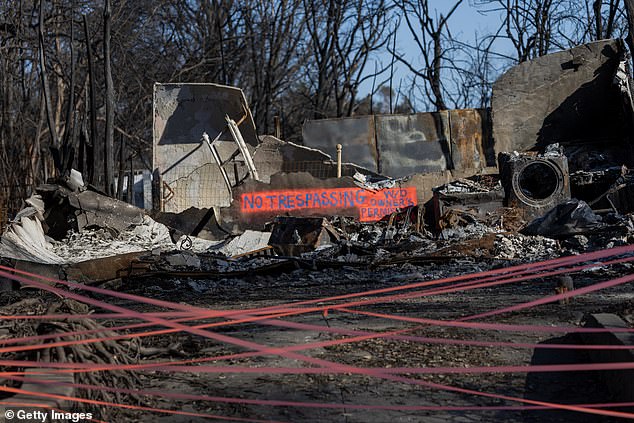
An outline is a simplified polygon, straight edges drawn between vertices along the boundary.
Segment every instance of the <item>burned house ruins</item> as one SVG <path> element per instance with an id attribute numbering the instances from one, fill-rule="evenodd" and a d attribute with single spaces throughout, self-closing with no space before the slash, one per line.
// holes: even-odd
<path id="1" fill-rule="evenodd" d="M 80 173 L 39 186 L 4 230 L 0 244 L 3 328 L 4 410 L 17 406 L 103 413 L 103 405 L 120 406 L 112 416 L 133 421 L 168 421 L 172 412 L 189 422 L 212 418 L 247 421 L 459 421 L 460 417 L 492 421 L 610 421 L 614 418 L 631 418 L 633 329 L 634 193 L 634 109 L 628 53 L 623 41 L 608 38 L 520 63 L 494 82 L 491 109 L 468 109 L 409 114 L 380 114 L 305 121 L 302 144 L 259 133 L 242 89 L 218 84 L 155 83 L 153 97 L 152 169 L 127 188 L 129 203 L 112 198 L 84 181 Z"/>

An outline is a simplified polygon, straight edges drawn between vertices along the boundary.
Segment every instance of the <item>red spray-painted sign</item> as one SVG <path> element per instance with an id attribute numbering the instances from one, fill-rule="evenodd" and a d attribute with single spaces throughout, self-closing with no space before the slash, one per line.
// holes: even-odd
<path id="1" fill-rule="evenodd" d="M 373 192 L 358 188 L 311 189 L 254 192 L 242 194 L 241 201 L 241 212 L 246 213 L 269 212 L 286 212 L 295 210 L 314 209 L 334 210 L 339 209 L 358 209 L 360 221 L 376 221 L 400 208 L 417 205 L 416 187 L 385 189 Z"/>

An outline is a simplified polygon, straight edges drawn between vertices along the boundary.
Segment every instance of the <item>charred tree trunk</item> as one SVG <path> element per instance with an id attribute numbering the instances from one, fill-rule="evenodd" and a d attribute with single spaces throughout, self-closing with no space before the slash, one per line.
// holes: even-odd
<path id="1" fill-rule="evenodd" d="M 595 31 L 597 40 L 602 39 L 604 31 L 603 31 L 602 8 L 602 0 L 595 0 L 593 4 L 593 8 L 595 19 Z"/>
<path id="2" fill-rule="evenodd" d="M 437 110 L 447 110 L 447 106 L 444 100 L 444 95 L 442 89 L 442 67 L 443 49 L 441 41 L 441 33 L 442 27 L 440 27 L 438 32 L 432 33 L 433 45 L 433 56 L 432 66 L 429 70 L 430 75 L 429 79 L 431 87 L 431 90 L 434 96 L 434 104 Z"/>
<path id="3" fill-rule="evenodd" d="M 120 139 L 119 162 L 118 170 L 117 191 L 117 199 L 122 200 L 123 198 L 124 179 L 125 163 L 124 156 L 125 158 L 125 151 L 126 145 L 125 140 L 123 135 L 120 135 Z"/>
<path id="4" fill-rule="evenodd" d="M 69 43 L 71 67 L 70 68 L 69 99 L 67 109 L 65 128 L 63 136 L 63 142 L 64 146 L 70 146 L 73 144 L 72 131 L 74 115 L 75 95 L 75 62 L 74 39 L 74 26 L 72 14 L 74 9 L 72 0 L 71 3 L 70 35 L 70 43 Z"/>
<path id="5" fill-rule="evenodd" d="M 64 134 L 63 134 L 61 150 L 62 176 L 66 177 L 70 175 L 70 171 L 73 165 L 74 157 L 75 140 L 73 136 L 74 132 L 75 90 L 75 72 L 76 74 L 75 63 L 74 36 L 74 23 L 73 18 L 74 4 L 71 0 L 70 12 L 71 16 L 70 23 L 70 41 L 69 45 L 70 53 L 70 68 L 69 95 L 67 107 L 67 111 Z"/>
<path id="6" fill-rule="evenodd" d="M 628 22 L 628 35 L 626 39 L 630 51 L 634 56 L 634 0 L 624 0 L 627 14 Z"/>
<path id="7" fill-rule="evenodd" d="M 216 21 L 219 40 L 219 48 L 221 60 L 222 80 L 222 84 L 228 84 L 227 72 L 226 67 L 224 48 L 224 43 L 222 26 L 221 22 L 220 13 Z M 219 10 L 222 8 L 219 0 L 215 5 L 216 9 Z"/>
<path id="8" fill-rule="evenodd" d="M 110 43 L 111 43 L 111 0 L 106 0 L 104 11 L 104 68 L 106 95 L 106 112 L 105 133 L 104 156 L 104 186 L 106 194 L 113 195 L 113 182 L 114 160 L 113 148 L 114 144 L 114 92 L 111 68 Z"/>
<path id="9" fill-rule="evenodd" d="M 45 105 L 47 121 L 51 138 L 52 146 L 57 148 L 58 144 L 58 139 L 54 121 L 50 91 L 46 70 L 45 60 L 46 60 L 45 52 L 44 33 L 44 0 L 40 0 L 39 19 L 39 29 L 38 29 L 40 72 L 43 93 Z"/>
<path id="10" fill-rule="evenodd" d="M 90 110 L 89 114 L 90 120 L 90 135 L 85 139 L 86 157 L 86 162 L 87 182 L 91 184 L 95 183 L 94 177 L 95 173 L 95 161 L 94 150 L 97 133 L 96 125 L 96 90 L 94 64 L 86 16 L 84 14 L 83 19 L 87 55 L 88 67 L 88 78 L 90 82 L 89 91 L 89 98 Z"/>

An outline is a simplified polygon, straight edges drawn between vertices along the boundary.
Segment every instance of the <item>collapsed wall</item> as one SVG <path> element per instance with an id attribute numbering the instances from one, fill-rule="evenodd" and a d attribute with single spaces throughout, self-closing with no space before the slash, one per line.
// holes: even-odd
<path id="1" fill-rule="evenodd" d="M 627 77 L 621 70 L 625 65 L 625 48 L 622 40 L 603 40 L 579 46 L 522 63 L 510 69 L 494 83 L 492 95 L 492 116 L 493 136 L 496 153 L 533 150 L 542 152 L 547 145 L 557 143 L 563 146 L 568 157 L 571 170 L 586 169 L 594 164 L 592 159 L 598 154 L 604 162 L 610 158 L 620 163 L 626 156 L 629 160 L 629 144 L 631 140 L 632 116 Z"/>
<path id="2" fill-rule="evenodd" d="M 153 110 L 153 161 L 156 207 L 164 211 L 180 212 L 190 207 L 228 206 L 231 201 L 231 196 L 224 187 L 225 183 L 208 145 L 202 140 L 205 132 L 213 142 L 215 153 L 222 162 L 226 162 L 226 170 L 232 181 L 244 179 L 248 174 L 247 168 L 244 164 L 233 167 L 232 159 L 236 150 L 236 144 L 227 126 L 226 116 L 235 121 L 251 154 L 259 143 L 253 119 L 242 90 L 238 88 L 214 84 L 155 84 Z"/>
<path id="3" fill-rule="evenodd" d="M 303 141 L 305 145 L 334 155 L 337 143 L 343 146 L 346 159 L 389 177 L 398 178 L 420 173 L 444 172 L 451 170 L 463 172 L 469 171 L 478 172 L 489 167 L 495 167 L 495 153 L 491 145 L 489 112 L 484 109 L 466 109 L 410 114 L 356 116 L 343 118 L 314 120 L 306 121 L 302 128 Z"/>
<path id="4" fill-rule="evenodd" d="M 471 109 L 400 115 L 379 115 L 309 121 L 303 127 L 304 147 L 268 136 L 257 139 L 243 94 L 240 89 L 213 85 L 181 84 L 175 87 L 158 87 L 155 100 L 154 164 L 159 176 L 159 211 L 180 213 L 193 206 L 188 213 L 215 223 L 228 232 L 259 228 L 277 216 L 348 216 L 364 221 L 377 220 L 398 208 L 427 203 L 432 197 L 432 189 L 456 179 L 498 172 L 496 158 L 501 152 L 544 152 L 548 145 L 559 144 L 563 149 L 563 157 L 540 160 L 529 155 L 518 161 L 510 161 L 511 167 L 502 172 L 506 206 L 524 210 L 527 217 L 536 217 L 551 207 L 575 194 L 576 170 L 605 169 L 631 163 L 630 144 L 633 113 L 625 64 L 625 49 L 621 40 L 603 40 L 545 56 L 512 68 L 493 85 L 492 111 Z M 226 113 L 238 121 L 249 142 L 247 158 L 237 153 L 221 116 Z M 367 176 L 379 174 L 396 178 L 389 187 L 373 188 L 353 178 L 358 171 Z M 196 137 L 204 129 L 219 147 L 227 147 L 221 162 L 214 163 L 203 141 Z M 364 166 L 343 164 L 341 179 L 336 178 L 337 170 L 333 157 L 342 143 L 344 159 Z M 223 97 L 226 105 L 207 109 L 199 103 Z M 166 136 L 172 129 L 184 126 L 187 135 Z M 259 175 L 249 174 L 248 163 L 251 157 Z M 394 197 L 377 198 L 375 189 L 383 190 L 381 195 Z M 188 125 L 194 115 L 194 133 Z M 547 164 L 558 160 L 563 161 L 555 167 Z M 604 185 L 610 186 L 614 180 L 607 178 Z M 192 231 L 197 234 L 200 224 L 195 224 Z M 493 203 L 499 200 L 497 191 Z"/>

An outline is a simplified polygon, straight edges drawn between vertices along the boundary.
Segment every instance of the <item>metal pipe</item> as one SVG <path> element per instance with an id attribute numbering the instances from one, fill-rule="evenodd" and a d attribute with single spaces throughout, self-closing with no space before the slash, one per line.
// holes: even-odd
<path id="1" fill-rule="evenodd" d="M 337 147 L 337 178 L 341 178 L 342 174 L 342 146 L 341 144 L 337 144 L 336 149 Z"/>
<path id="2" fill-rule="evenodd" d="M 280 116 L 276 115 L 277 116 L 274 116 L 275 136 L 276 138 L 281 139 L 281 123 Z"/>

